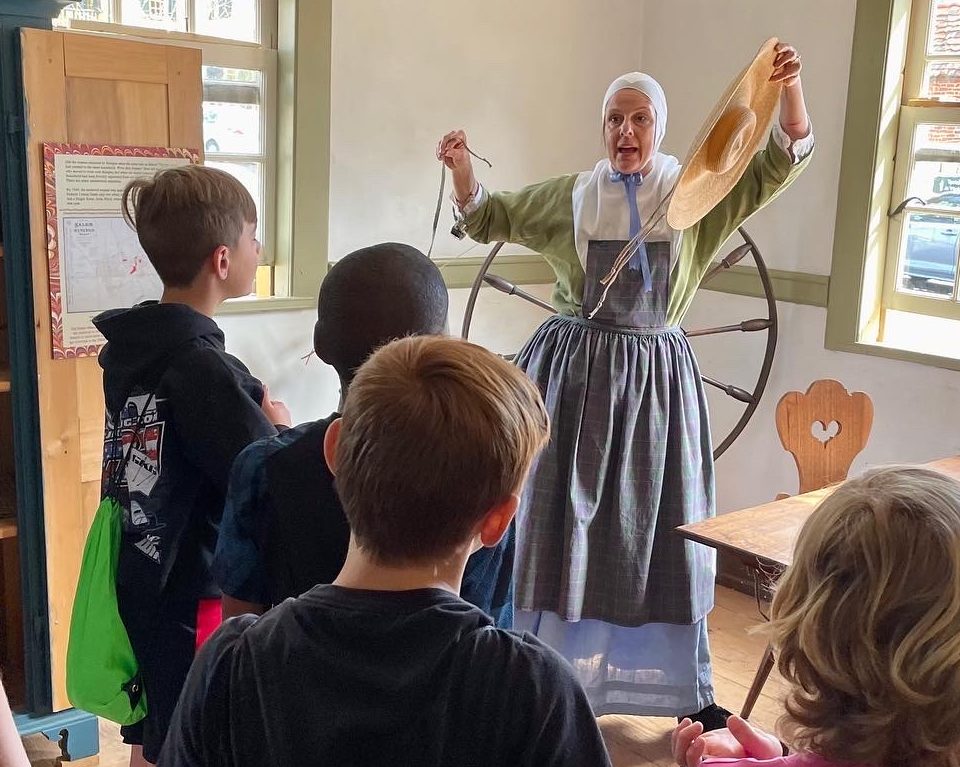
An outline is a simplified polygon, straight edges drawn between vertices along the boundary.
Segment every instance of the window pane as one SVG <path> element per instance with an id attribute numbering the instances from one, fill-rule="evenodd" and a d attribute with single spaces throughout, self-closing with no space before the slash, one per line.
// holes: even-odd
<path id="1" fill-rule="evenodd" d="M 949 102 L 955 102 L 960 101 L 960 62 L 946 61 L 929 62 L 925 67 L 923 83 L 921 87 L 921 97 Z"/>
<path id="2" fill-rule="evenodd" d="M 889 310 L 885 313 L 883 339 L 884 344 L 899 348 L 914 350 L 918 352 L 953 357 L 957 356 L 957 340 L 960 336 L 960 321 L 896 310 Z"/>
<path id="3" fill-rule="evenodd" d="M 928 206 L 950 210 L 960 207 L 960 124 L 922 124 L 917 126 L 914 144 L 913 168 L 911 173 L 907 196 L 917 197 L 926 202 Z"/>
<path id="4" fill-rule="evenodd" d="M 68 20 L 107 22 L 111 22 L 111 5 L 110 0 L 84 0 L 72 4 L 63 9 L 54 23 L 58 26 L 65 26 Z"/>
<path id="5" fill-rule="evenodd" d="M 931 7 L 931 20 L 927 48 L 928 54 L 955 54 L 960 55 L 960 3 L 955 0 L 933 0 Z"/>
<path id="6" fill-rule="evenodd" d="M 204 143 L 206 153 L 213 155 L 218 153 L 239 154 L 263 154 L 261 128 L 262 73 L 256 70 L 203 66 L 203 97 Z"/>
<path id="7" fill-rule="evenodd" d="M 922 212 L 908 214 L 896 288 L 902 292 L 918 293 L 926 296 L 948 298 L 953 295 L 957 272 L 957 243 L 960 232 L 960 193 L 954 195 L 957 199 L 958 215 Z"/>
<path id="8" fill-rule="evenodd" d="M 175 31 L 186 31 L 185 0 L 122 0 L 120 22 L 126 25 L 147 27 Z"/>
<path id="9" fill-rule="evenodd" d="M 195 27 L 198 34 L 245 41 L 258 42 L 258 0 L 196 0 L 197 13 Z"/>
<path id="10" fill-rule="evenodd" d="M 239 180 L 250 193 L 254 200 L 257 210 L 259 226 L 258 231 L 262 238 L 263 222 L 263 201 L 262 164 L 258 162 L 240 162 L 212 161 L 208 160 L 205 164 L 210 167 L 217 168 L 229 173 Z"/>

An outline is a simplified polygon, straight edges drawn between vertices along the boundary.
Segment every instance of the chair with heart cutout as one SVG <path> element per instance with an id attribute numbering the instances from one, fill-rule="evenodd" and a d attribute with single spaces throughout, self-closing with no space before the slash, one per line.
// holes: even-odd
<path id="1" fill-rule="evenodd" d="M 798 470 L 800 494 L 813 491 L 845 480 L 853 461 L 866 445 L 873 424 L 873 403 L 865 392 L 849 392 L 838 380 L 822 379 L 813 382 L 805 393 L 797 391 L 787 392 L 779 401 L 776 410 L 776 426 L 783 448 L 793 455 Z M 748 718 L 775 663 L 773 649 L 768 646 L 752 683 L 741 713 L 742 718 Z M 761 587 L 759 577 L 756 582 L 758 601 Z M 787 498 L 789 494 L 779 494 L 776 499 Z M 758 569 L 756 574 L 770 577 L 770 573 L 761 573 Z"/>
<path id="2" fill-rule="evenodd" d="M 779 436 L 784 448 L 794 456 L 799 476 L 799 494 L 819 489 L 846 479 L 852 462 L 866 445 L 873 424 L 873 404 L 865 392 L 849 392 L 838 380 L 822 379 L 813 382 L 805 393 L 794 391 L 786 393 L 779 401 L 776 411 L 776 423 Z"/>

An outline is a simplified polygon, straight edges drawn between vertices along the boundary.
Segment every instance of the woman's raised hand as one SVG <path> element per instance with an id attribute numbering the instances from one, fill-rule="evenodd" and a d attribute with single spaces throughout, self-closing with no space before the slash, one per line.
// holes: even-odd
<path id="1" fill-rule="evenodd" d="M 775 47 L 774 71 L 769 79 L 773 82 L 781 82 L 786 88 L 799 83 L 802 66 L 801 58 L 796 48 L 791 45 L 780 42 Z"/>
<path id="2" fill-rule="evenodd" d="M 452 171 L 461 171 L 473 165 L 467 147 L 466 134 L 461 130 L 456 130 L 448 133 L 439 141 L 437 148 L 437 158 L 443 162 Z"/>

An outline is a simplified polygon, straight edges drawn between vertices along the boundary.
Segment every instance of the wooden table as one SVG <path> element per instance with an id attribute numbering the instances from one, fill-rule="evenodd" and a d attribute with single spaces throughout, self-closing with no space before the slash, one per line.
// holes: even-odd
<path id="1" fill-rule="evenodd" d="M 684 537 L 733 555 L 752 567 L 759 566 L 766 568 L 783 569 L 792 563 L 794 547 L 801 527 L 819 503 L 840 485 L 835 485 L 823 489 L 742 510 L 720 515 L 704 521 L 678 527 L 678 532 Z M 960 481 L 960 455 L 923 464 L 926 468 L 934 469 Z"/>
<path id="2" fill-rule="evenodd" d="M 739 559 L 756 572 L 763 571 L 781 572 L 792 563 L 795 545 L 800 529 L 822 500 L 829 496 L 840 484 L 750 508 L 725 514 L 700 522 L 678 527 L 677 531 L 684 537 L 727 553 Z M 741 717 L 745 719 L 749 717 L 775 662 L 773 648 L 768 645 L 741 711 Z M 922 465 L 960 480 L 960 455 L 927 463 Z"/>

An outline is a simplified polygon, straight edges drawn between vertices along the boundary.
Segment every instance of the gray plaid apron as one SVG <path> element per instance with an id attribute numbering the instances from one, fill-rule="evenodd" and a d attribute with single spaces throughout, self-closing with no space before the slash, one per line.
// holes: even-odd
<path id="1" fill-rule="evenodd" d="M 553 436 L 534 467 L 519 512 L 515 603 L 520 610 L 553 612 L 566 621 L 596 619 L 620 626 L 638 626 L 648 623 L 694 624 L 710 612 L 714 595 L 714 558 L 712 550 L 682 539 L 673 528 L 714 515 L 714 476 L 706 399 L 694 354 L 680 328 L 666 326 L 670 263 L 670 243 L 646 243 L 653 290 L 644 294 L 641 272 L 624 268 L 594 320 L 555 315 L 543 324 L 518 355 L 518 363 L 539 386 L 552 419 Z M 606 274 L 625 242 L 592 240 L 589 245 L 583 313 L 595 307 L 602 288 L 598 279 Z"/>

